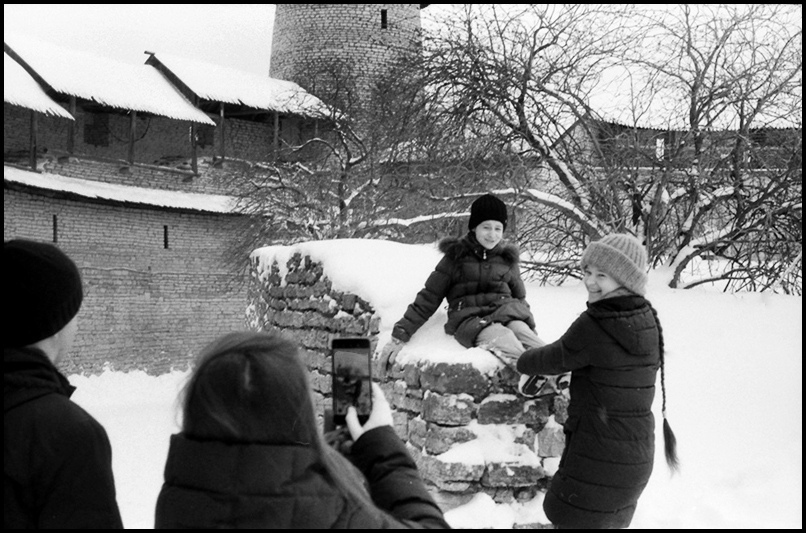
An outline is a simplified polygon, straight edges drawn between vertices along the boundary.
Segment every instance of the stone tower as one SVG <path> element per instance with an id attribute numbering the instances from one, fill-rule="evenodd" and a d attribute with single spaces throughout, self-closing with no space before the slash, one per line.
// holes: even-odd
<path id="1" fill-rule="evenodd" d="M 325 101 L 342 109 L 354 112 L 365 106 L 372 93 L 374 82 L 384 75 L 400 57 L 420 50 L 419 32 L 421 27 L 420 10 L 429 4 L 276 4 L 270 68 L 270 76 L 295 82 Z"/>

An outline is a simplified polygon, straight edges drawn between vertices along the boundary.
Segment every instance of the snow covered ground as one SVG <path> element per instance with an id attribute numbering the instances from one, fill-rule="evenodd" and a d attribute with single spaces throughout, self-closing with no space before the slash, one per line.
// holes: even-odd
<path id="1" fill-rule="evenodd" d="M 631 528 L 673 528 L 802 529 L 802 297 L 767 294 L 729 294 L 707 289 L 686 291 L 664 288 L 662 273 L 652 272 L 648 297 L 659 312 L 667 345 L 666 374 L 669 419 L 678 439 L 682 471 L 671 477 L 659 449 L 652 478 L 640 501 Z M 106 372 L 98 376 L 69 376 L 78 389 L 73 399 L 94 414 L 106 428 L 112 442 L 118 499 L 126 528 L 153 528 L 155 500 L 160 489 L 170 434 L 177 432 L 176 396 L 187 374 L 179 371 L 157 377 L 140 372 Z M 374 304 L 382 319 L 381 343 L 437 261 L 434 247 L 365 241 L 306 243 L 305 250 L 325 262 L 325 272 L 339 289 L 354 291 Z M 548 341 L 558 338 L 584 308 L 585 290 L 576 283 L 561 287 L 528 286 L 528 299 L 536 318 L 540 335 Z M 456 528 L 510 528 L 515 524 L 544 520 L 540 497 L 525 504 L 498 504 L 481 494 L 465 506 L 447 512 L 447 520 Z M 411 341 L 400 357 L 450 359 L 463 356 L 461 347 L 441 331 L 444 314 L 438 313 Z M 282 247 L 258 251 L 268 257 L 284 258 L 291 251 Z M 655 406 L 659 417 L 659 394 Z"/>

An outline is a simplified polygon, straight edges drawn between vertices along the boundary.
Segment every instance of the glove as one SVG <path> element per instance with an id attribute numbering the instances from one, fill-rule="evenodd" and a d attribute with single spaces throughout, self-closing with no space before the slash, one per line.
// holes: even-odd
<path id="1" fill-rule="evenodd" d="M 372 410 L 369 417 L 363 427 L 359 422 L 356 410 L 353 406 L 348 407 L 346 418 L 346 424 L 353 441 L 357 441 L 362 434 L 377 427 L 386 426 L 393 426 L 393 418 L 391 408 L 379 384 L 372 382 Z"/>
<path id="2" fill-rule="evenodd" d="M 381 368 L 386 371 L 395 363 L 398 354 L 404 345 L 404 342 L 392 337 L 390 341 L 383 347 L 380 356 Z"/>

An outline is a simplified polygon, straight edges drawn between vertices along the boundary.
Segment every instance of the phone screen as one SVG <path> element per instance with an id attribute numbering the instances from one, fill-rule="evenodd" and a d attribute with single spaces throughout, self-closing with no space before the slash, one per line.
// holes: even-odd
<path id="1" fill-rule="evenodd" d="M 341 347 L 338 342 L 334 340 L 332 356 L 333 360 L 333 412 L 336 423 L 342 424 L 348 408 L 351 405 L 355 407 L 359 416 L 359 421 L 364 423 L 368 417 L 372 408 L 371 395 L 370 352 L 368 341 L 366 346 L 348 347 Z"/>

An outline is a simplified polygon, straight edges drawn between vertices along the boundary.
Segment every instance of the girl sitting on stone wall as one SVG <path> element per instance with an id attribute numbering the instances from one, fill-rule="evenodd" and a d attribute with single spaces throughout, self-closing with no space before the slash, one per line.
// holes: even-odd
<path id="1" fill-rule="evenodd" d="M 448 305 L 448 318 L 444 328 L 446 333 L 453 336 L 464 347 L 480 347 L 488 350 L 514 369 L 518 358 L 525 350 L 546 345 L 535 332 L 535 321 L 526 299 L 526 290 L 519 271 L 519 250 L 517 246 L 502 239 L 508 220 L 507 206 L 493 194 L 485 194 L 474 201 L 471 206 L 468 232 L 461 240 L 450 236 L 439 243 L 439 249 L 444 255 L 400 320 L 394 325 L 391 339 L 381 351 L 382 367 L 387 368 L 394 363 L 401 348 L 436 311 L 446 298 Z M 523 375 L 519 384 L 519 393 L 531 397 L 557 392 L 556 378 Z"/>

